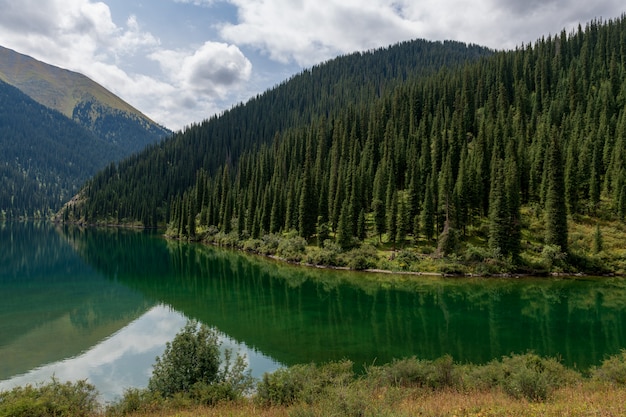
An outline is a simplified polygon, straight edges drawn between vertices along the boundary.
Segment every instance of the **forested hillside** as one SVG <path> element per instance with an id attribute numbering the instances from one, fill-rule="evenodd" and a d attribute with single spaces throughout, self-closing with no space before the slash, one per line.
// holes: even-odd
<path id="1" fill-rule="evenodd" d="M 78 191 L 81 185 L 98 170 L 104 167 L 106 162 L 124 157 L 124 151 L 118 147 L 104 141 L 66 117 L 35 102 L 16 88 L 0 81 L 0 218 L 9 217 L 42 217 L 55 212 Z"/>
<path id="2" fill-rule="evenodd" d="M 116 96 L 84 75 L 49 65 L 0 46 L 0 178 L 2 182 L 0 189 L 0 218 L 29 217 L 44 217 L 54 213 L 77 192 L 86 180 L 109 163 L 120 160 L 169 134 L 168 130 L 158 125 Z"/>
<path id="3" fill-rule="evenodd" d="M 521 253 L 540 252 L 555 261 L 569 256 L 574 239 L 569 234 L 571 221 L 598 224 L 594 252 L 603 250 L 599 221 L 623 222 L 626 211 L 626 16 L 614 20 L 594 21 L 569 33 L 546 37 L 530 44 L 431 72 L 412 72 L 390 59 L 389 51 L 398 48 L 410 56 L 418 53 L 407 44 L 369 54 L 344 57 L 301 74 L 275 90 L 221 116 L 195 126 L 160 145 L 96 176 L 83 191 L 86 203 L 65 213 L 91 221 L 98 219 L 141 220 L 147 227 L 166 221 L 177 236 L 209 239 L 217 233 L 247 240 L 293 230 L 306 240 L 338 244 L 344 251 L 365 241 L 380 242 L 393 248 L 417 247 L 417 255 L 435 248 L 437 256 L 460 255 L 519 264 Z M 395 68 L 398 82 L 382 82 L 389 68 Z M 382 69 L 376 77 L 364 77 L 366 65 Z M 480 55 L 478 48 L 467 48 L 473 57 Z M 443 63 L 440 59 L 429 60 L 431 66 Z M 329 81 L 314 76 L 325 73 Z"/>
<path id="4" fill-rule="evenodd" d="M 282 135 L 294 128 L 337 118 L 346 108 L 354 105 L 369 106 L 386 96 L 397 86 L 420 77 L 491 53 L 485 48 L 453 42 L 412 41 L 379 50 L 343 56 L 306 70 L 273 89 L 227 111 L 177 133 L 173 137 L 99 173 L 81 193 L 81 198 L 87 197 L 81 207 L 73 207 L 74 217 L 89 222 L 100 220 L 124 222 L 142 221 L 147 227 L 168 222 L 171 202 L 195 184 L 197 172 L 218 173 L 223 165 L 235 166 L 243 152 L 256 152 L 262 144 L 267 145 L 281 139 Z"/>

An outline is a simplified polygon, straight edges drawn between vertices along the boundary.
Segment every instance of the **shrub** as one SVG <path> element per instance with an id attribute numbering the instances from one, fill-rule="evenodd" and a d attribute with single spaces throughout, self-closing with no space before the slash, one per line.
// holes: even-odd
<path id="1" fill-rule="evenodd" d="M 465 250 L 464 257 L 467 262 L 483 262 L 492 255 L 487 248 L 475 246 L 471 244 L 467 244 Z"/>
<path id="2" fill-rule="evenodd" d="M 281 240 L 280 236 L 275 234 L 267 234 L 262 237 L 260 246 L 259 247 L 259 253 L 265 255 L 275 255 Z"/>
<path id="3" fill-rule="evenodd" d="M 301 261 L 304 255 L 305 250 L 306 246 L 306 241 L 303 237 L 299 236 L 295 236 L 282 239 L 278 245 L 277 250 L 277 255 L 287 260 L 288 261 L 297 262 Z"/>
<path id="4" fill-rule="evenodd" d="M 544 401 L 558 388 L 570 384 L 579 379 L 579 374 L 566 368 L 554 358 L 542 358 L 535 354 L 529 353 L 521 355 L 514 355 L 503 357 L 501 361 L 493 361 L 488 364 L 475 368 L 470 374 L 468 383 L 475 387 L 485 389 L 500 387 L 508 394 L 515 398 L 525 398 L 531 401 Z"/>
<path id="5" fill-rule="evenodd" d="M 332 362 L 318 367 L 314 364 L 306 365 L 297 365 L 287 368 L 282 368 L 270 374 L 266 373 L 257 387 L 256 399 L 263 405 L 289 405 L 303 402 L 310 404 L 319 401 L 328 394 L 330 388 L 345 387 L 353 380 L 354 376 L 352 369 L 353 363 L 348 361 Z"/>
<path id="6" fill-rule="evenodd" d="M 459 387 L 461 384 L 461 377 L 453 361 L 451 356 L 447 355 L 434 361 L 416 359 L 416 357 L 399 360 L 395 360 L 388 364 L 377 367 L 368 368 L 368 378 L 372 379 L 378 386 L 411 387 L 424 387 L 433 389 L 437 389 Z"/>
<path id="7" fill-rule="evenodd" d="M 166 349 L 162 356 L 156 358 L 152 376 L 149 381 L 148 388 L 151 392 L 167 397 L 172 397 L 175 393 L 190 392 L 194 385 L 197 389 L 199 384 L 209 385 L 214 384 L 224 384 L 229 385 L 233 392 L 239 395 L 250 389 L 252 385 L 252 378 L 247 370 L 243 356 L 237 355 L 235 361 L 231 364 L 232 356 L 231 350 L 226 350 L 223 365 L 220 360 L 220 345 L 216 332 L 203 325 L 198 326 L 197 322 L 189 321 L 181 331 L 177 334 L 172 342 L 166 344 Z M 215 395 L 215 391 L 211 395 Z"/>
<path id="8" fill-rule="evenodd" d="M 146 389 L 130 388 L 125 390 L 123 397 L 119 400 L 109 405 L 106 411 L 106 415 L 111 416 L 121 416 L 133 413 L 154 413 L 163 406 L 163 398 L 157 393 L 155 393 Z"/>
<path id="9" fill-rule="evenodd" d="M 0 392 L 0 416 L 22 417 L 85 417 L 95 414 L 98 408 L 97 393 L 94 386 L 84 381 L 61 383 L 53 377 L 52 382 L 36 386 L 29 385 L 15 388 L 10 391 Z"/>
<path id="10" fill-rule="evenodd" d="M 600 367 L 593 368 L 591 371 L 591 376 L 593 380 L 610 383 L 623 386 L 626 385 L 626 350 L 622 350 L 620 354 L 614 355 L 603 361 Z"/>
<path id="11" fill-rule="evenodd" d="M 364 270 L 370 268 L 375 267 L 377 263 L 377 255 L 376 250 L 373 246 L 369 245 L 363 245 L 358 248 L 355 248 L 347 252 L 342 256 L 345 264 L 351 269 L 356 270 Z"/>
<path id="12" fill-rule="evenodd" d="M 405 250 L 407 249 L 399 251 L 394 260 L 395 262 L 401 270 L 410 270 L 412 265 L 416 264 L 420 260 L 419 255 L 415 252 L 411 250 Z"/>
<path id="13" fill-rule="evenodd" d="M 157 357 L 151 377 L 148 384 L 148 390 L 169 397 L 178 392 L 188 391 L 197 382 L 211 383 L 217 380 L 220 361 L 219 343 L 216 332 L 205 326 L 198 327 L 196 321 L 188 321 L 181 332 L 177 334 L 172 342 L 168 342 L 162 357 Z"/>
<path id="14" fill-rule="evenodd" d="M 314 249 L 310 251 L 307 258 L 307 262 L 315 265 L 334 266 L 339 265 L 339 256 L 342 251 L 341 247 L 335 242 L 328 239 L 324 241 L 324 242 L 322 247 Z"/>

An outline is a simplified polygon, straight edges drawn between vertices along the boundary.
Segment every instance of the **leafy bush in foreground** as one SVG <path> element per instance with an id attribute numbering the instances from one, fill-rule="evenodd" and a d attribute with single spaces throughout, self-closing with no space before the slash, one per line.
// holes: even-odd
<path id="1" fill-rule="evenodd" d="M 254 381 L 242 355 L 236 355 L 234 361 L 230 350 L 225 350 L 222 362 L 220 350 L 220 344 L 216 331 L 194 321 L 188 321 L 184 328 L 177 334 L 172 342 L 168 342 L 162 356 L 156 358 L 152 376 L 149 381 L 147 389 L 128 389 L 122 399 L 108 407 L 108 415 L 122 415 L 136 411 L 151 412 L 165 406 L 213 405 L 222 401 L 233 401 L 239 399 L 252 388 Z"/>
<path id="2" fill-rule="evenodd" d="M 289 405 L 302 402 L 307 403 L 313 403 L 328 395 L 328 391 L 347 386 L 354 380 L 353 365 L 349 360 L 340 362 L 333 362 L 319 366 L 314 364 L 304 365 L 295 365 L 288 368 L 282 368 L 272 373 L 266 373 L 257 387 L 257 399 L 260 404 L 267 405 Z"/>
<path id="3" fill-rule="evenodd" d="M 607 382 L 618 385 L 626 386 L 626 348 L 621 353 L 610 357 L 603 361 L 602 365 L 591 370 L 591 379 L 602 382 Z"/>
<path id="4" fill-rule="evenodd" d="M 0 392 L 0 416 L 23 417 L 86 417 L 94 414 L 98 408 L 97 393 L 94 386 L 84 381 L 61 383 L 53 377 L 51 382 L 42 385 L 34 386 L 16 387 L 10 391 Z"/>
<path id="5" fill-rule="evenodd" d="M 580 379 L 580 374 L 567 368 L 555 359 L 551 358 L 544 358 L 532 353 L 522 355 L 514 354 L 504 357 L 500 360 L 495 360 L 485 365 L 473 367 L 470 371 L 466 381 L 470 386 L 481 389 L 501 388 L 508 394 L 515 398 L 525 398 L 531 401 L 545 401 L 556 389 L 572 383 Z"/>
<path id="6" fill-rule="evenodd" d="M 455 365 L 451 356 L 447 355 L 434 361 L 417 359 L 416 357 L 399 360 L 395 360 L 389 364 L 367 368 L 367 377 L 375 382 L 377 386 L 410 387 L 427 387 L 432 389 L 453 388 L 459 388 L 462 384 L 460 371 L 459 367 Z"/>

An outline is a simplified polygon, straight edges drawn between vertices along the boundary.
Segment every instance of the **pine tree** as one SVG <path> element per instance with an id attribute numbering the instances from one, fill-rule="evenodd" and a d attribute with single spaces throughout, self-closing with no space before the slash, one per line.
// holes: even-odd
<path id="1" fill-rule="evenodd" d="M 494 175 L 492 179 L 491 184 L 489 215 L 489 248 L 495 256 L 507 256 L 509 251 L 508 237 L 508 227 L 509 213 L 505 191 L 504 164 L 500 159 L 497 164 L 493 169 Z"/>
<path id="2" fill-rule="evenodd" d="M 393 189 L 391 196 L 388 200 L 387 207 L 388 205 L 387 216 L 387 227 L 388 240 L 393 243 L 395 249 L 395 245 L 398 231 L 398 192 Z"/>
<path id="3" fill-rule="evenodd" d="M 424 201 L 422 207 L 421 218 L 422 228 L 424 235 L 427 240 L 431 240 L 434 234 L 435 225 L 434 214 L 434 203 L 433 188 L 432 181 L 430 175 L 429 175 L 426 183 L 426 187 Z"/>
<path id="4" fill-rule="evenodd" d="M 351 223 L 350 218 L 349 207 L 349 203 L 346 198 L 341 206 L 341 209 L 337 228 L 336 241 L 339 246 L 344 249 L 350 248 L 352 245 Z"/>
<path id="5" fill-rule="evenodd" d="M 546 165 L 547 173 L 547 183 L 545 207 L 545 244 L 559 246 L 562 253 L 567 253 L 568 249 L 567 210 L 565 200 L 565 189 L 563 167 L 563 163 L 558 135 L 554 130 L 551 136 Z"/>
<path id="6" fill-rule="evenodd" d="M 386 216 L 384 204 L 379 198 L 375 198 L 372 203 L 372 209 L 373 213 L 375 230 L 379 237 L 379 242 L 382 241 L 382 236 L 386 231 Z"/>
<path id="7" fill-rule="evenodd" d="M 300 198 L 298 210 L 298 222 L 300 235 L 306 239 L 309 239 L 315 232 L 316 221 L 318 216 L 316 211 L 317 207 L 313 190 L 313 184 L 309 177 L 306 166 L 305 167 L 305 172 L 301 184 Z"/>

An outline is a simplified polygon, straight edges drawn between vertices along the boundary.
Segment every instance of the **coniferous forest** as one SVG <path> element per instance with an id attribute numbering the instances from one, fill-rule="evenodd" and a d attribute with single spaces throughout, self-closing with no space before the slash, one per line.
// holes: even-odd
<path id="1" fill-rule="evenodd" d="M 369 52 L 343 56 L 305 71 L 264 94 L 174 135 L 138 154 L 97 174 L 61 214 L 67 221 L 137 223 L 150 227 L 167 225 L 170 234 L 183 238 L 218 241 L 235 240 L 240 246 L 257 251 L 275 235 L 340 252 L 362 247 L 396 250 L 406 258 L 432 256 L 495 262 L 513 271 L 529 266 L 528 253 L 538 253 L 550 261 L 548 268 L 564 262 L 574 268 L 598 268 L 579 258 L 578 236 L 571 236 L 572 223 L 596 226 L 592 247 L 584 250 L 600 254 L 603 245 L 601 225 L 607 222 L 621 229 L 626 212 L 626 14 L 610 21 L 595 20 L 570 32 L 563 31 L 509 51 L 495 51 L 455 42 L 412 41 Z"/>

